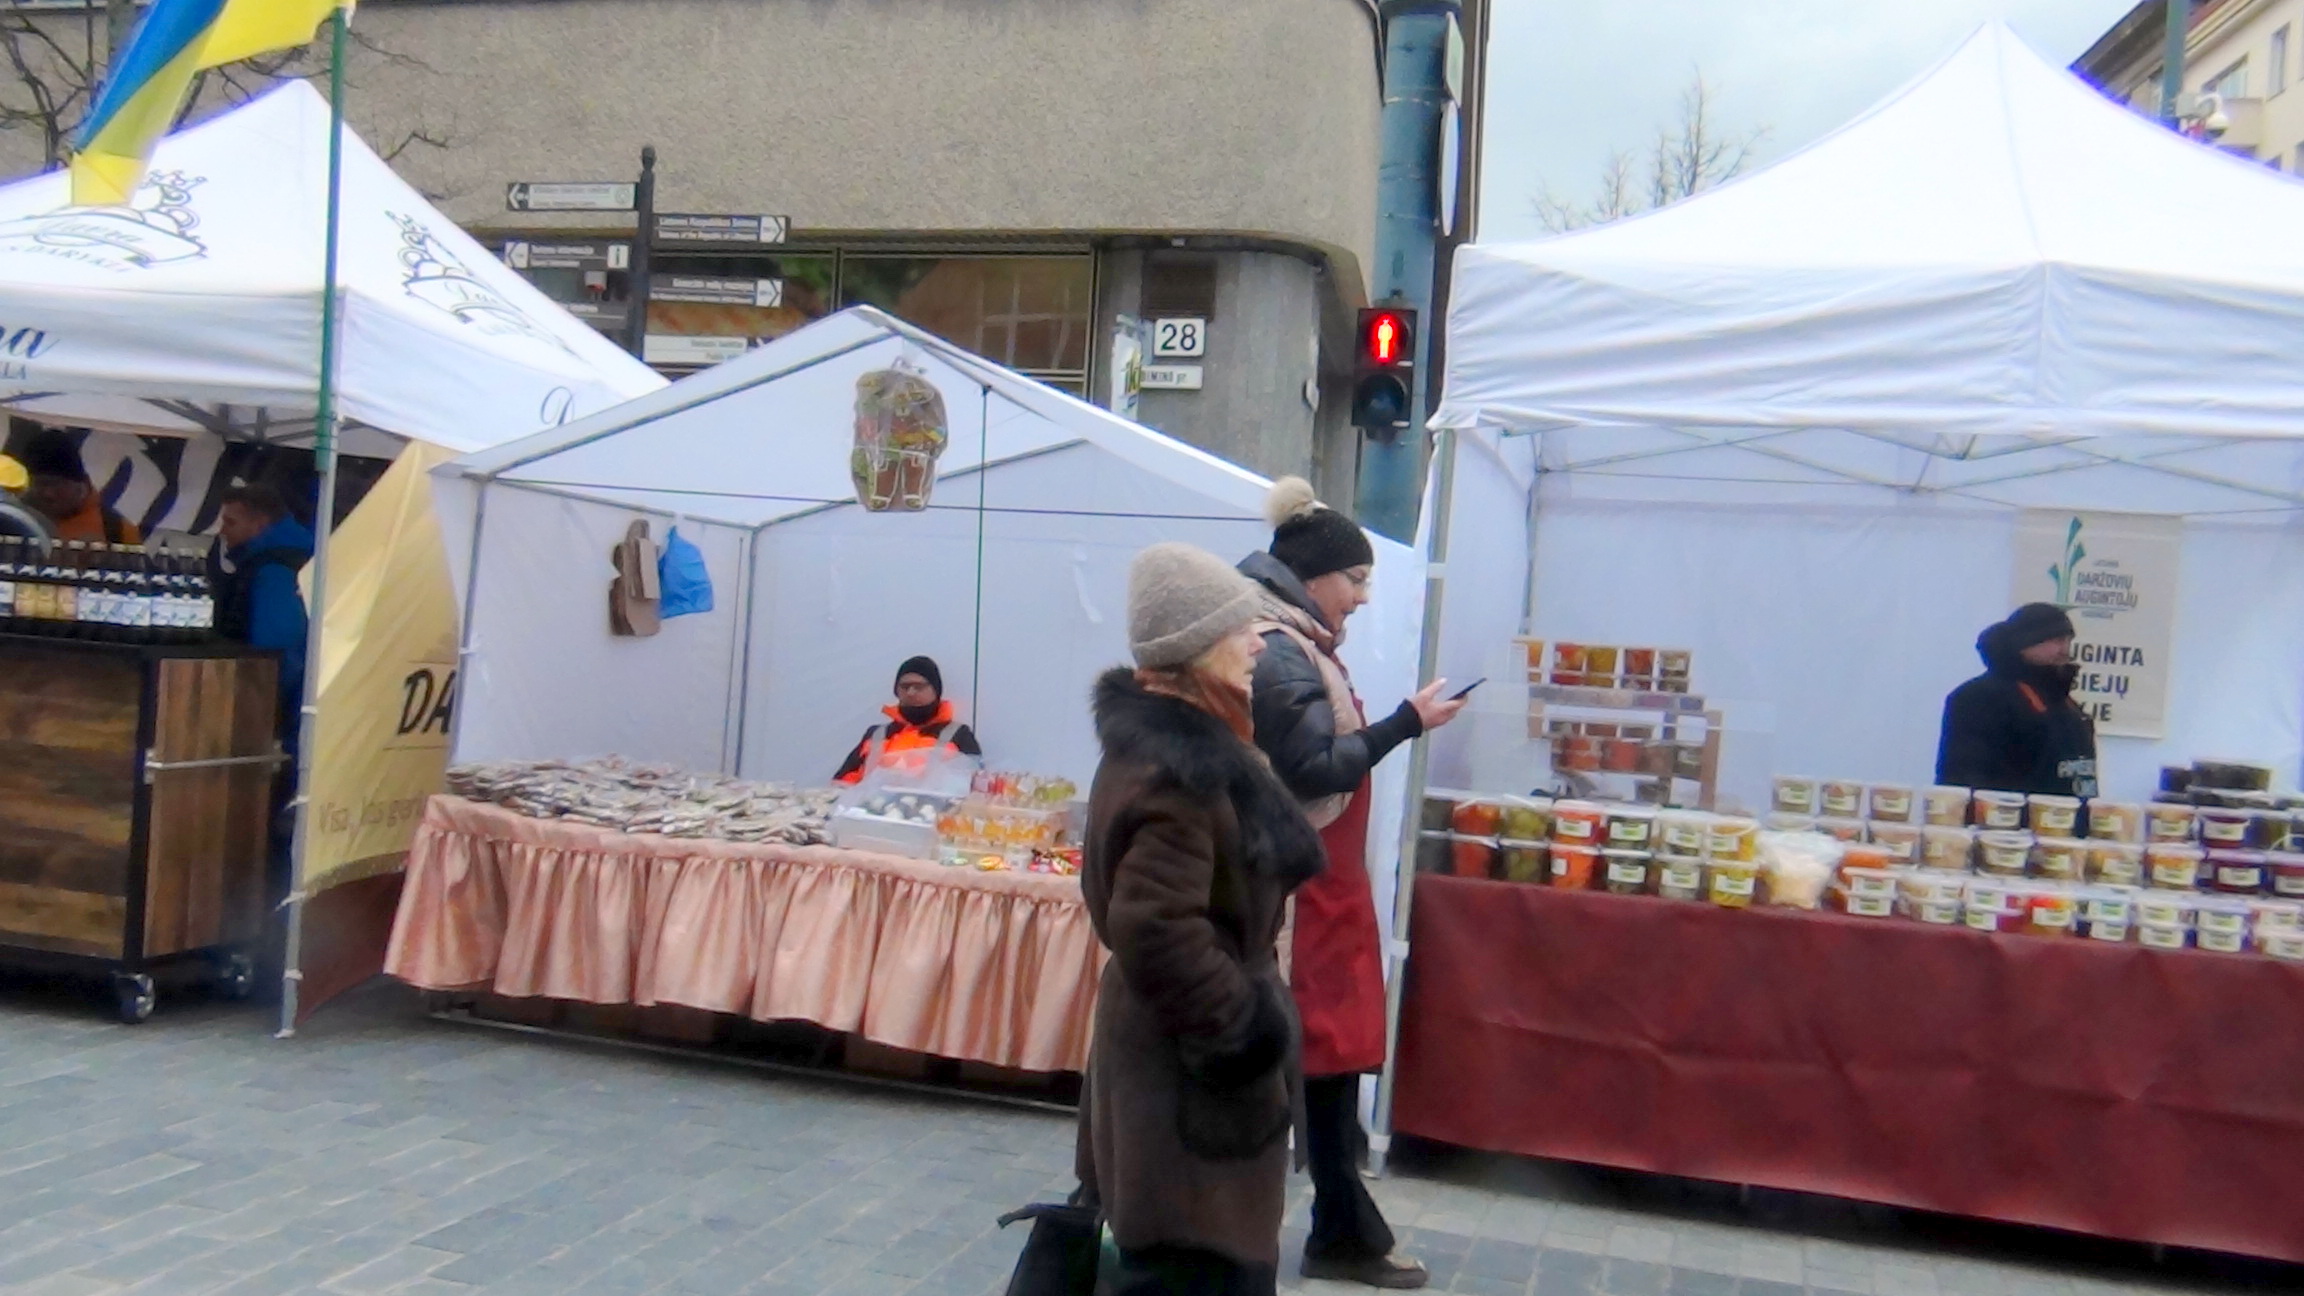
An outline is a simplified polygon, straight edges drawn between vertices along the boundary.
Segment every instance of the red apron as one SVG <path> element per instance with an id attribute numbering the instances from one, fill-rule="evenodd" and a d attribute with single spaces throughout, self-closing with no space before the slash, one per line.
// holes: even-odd
<path id="1" fill-rule="evenodd" d="M 1294 919 L 1290 961 L 1290 986 L 1303 1024 L 1303 1073 L 1311 1078 L 1377 1071 L 1384 1061 L 1384 990 L 1373 892 L 1365 864 L 1371 790 L 1365 779 L 1339 818 L 1320 833 L 1329 863 L 1326 871 L 1294 891 Z"/>

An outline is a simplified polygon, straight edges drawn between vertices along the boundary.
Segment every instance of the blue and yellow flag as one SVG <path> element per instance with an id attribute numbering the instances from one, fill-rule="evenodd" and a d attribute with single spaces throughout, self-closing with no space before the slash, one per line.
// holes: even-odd
<path id="1" fill-rule="evenodd" d="M 114 58 L 103 93 L 75 136 L 71 170 L 72 202 L 77 205 L 120 205 L 130 202 L 156 144 L 179 117 L 197 72 L 309 43 L 319 26 L 337 8 L 351 9 L 353 0 L 153 0 L 126 46 Z"/>

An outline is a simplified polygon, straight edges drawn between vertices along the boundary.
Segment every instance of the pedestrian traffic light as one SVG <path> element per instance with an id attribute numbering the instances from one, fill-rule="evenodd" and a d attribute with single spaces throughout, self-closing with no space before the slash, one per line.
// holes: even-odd
<path id="1" fill-rule="evenodd" d="M 1416 316 L 1413 310 L 1389 307 L 1361 309 L 1358 318 L 1351 420 L 1354 425 L 1388 439 L 1410 423 L 1414 370 Z"/>

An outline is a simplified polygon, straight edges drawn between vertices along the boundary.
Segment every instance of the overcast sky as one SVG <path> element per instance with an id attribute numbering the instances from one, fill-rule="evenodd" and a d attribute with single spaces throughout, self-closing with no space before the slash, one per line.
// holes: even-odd
<path id="1" fill-rule="evenodd" d="M 1586 198 L 1611 149 L 1639 150 L 1676 115 L 1678 99 L 1698 66 L 1715 89 L 1724 126 L 1769 128 L 1758 162 L 1783 156 L 1839 126 L 1946 55 L 1980 23 L 1999 15 L 2037 49 L 2060 64 L 2069 63 L 2133 6 L 2134 0 L 1494 0 L 1480 238 L 1487 242 L 1539 237 L 1545 232 L 1532 213 L 1531 199 L 1545 183 L 1563 197 Z"/>

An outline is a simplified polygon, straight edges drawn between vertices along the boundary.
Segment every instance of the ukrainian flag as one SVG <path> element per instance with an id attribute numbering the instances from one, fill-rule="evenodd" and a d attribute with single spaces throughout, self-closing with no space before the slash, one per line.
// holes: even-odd
<path id="1" fill-rule="evenodd" d="M 77 205 L 125 205 L 138 187 L 154 147 L 179 117 L 197 72 L 309 43 L 319 26 L 337 8 L 351 9 L 353 0 L 153 0 L 125 48 L 115 58 L 101 96 L 75 136 L 71 168 L 72 202 Z"/>

